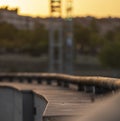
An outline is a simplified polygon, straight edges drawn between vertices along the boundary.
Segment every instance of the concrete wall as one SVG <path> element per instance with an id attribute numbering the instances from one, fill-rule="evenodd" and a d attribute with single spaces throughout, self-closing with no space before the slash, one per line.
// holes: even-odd
<path id="1" fill-rule="evenodd" d="M 23 109 L 24 109 L 26 113 L 26 108 L 25 109 L 23 107 L 23 93 L 24 93 L 23 91 L 19 91 L 13 88 L 5 87 L 0 87 L 0 121 L 21 121 L 25 120 L 22 118 L 24 118 L 23 113 L 24 113 Z M 33 114 L 34 118 L 34 121 L 42 121 L 43 113 L 45 110 L 47 103 L 46 99 L 44 97 L 34 93 L 30 93 L 33 95 L 34 99 L 33 103 L 34 102 L 33 106 L 36 110 L 36 114 Z M 29 101 L 29 97 L 28 99 L 25 103 L 25 106 L 29 106 L 30 105 L 26 105 L 30 103 L 26 102 Z"/>
<path id="2" fill-rule="evenodd" d="M 14 94 L 15 101 L 14 102 L 14 121 L 23 121 L 23 104 L 22 97 L 22 93 L 20 92 L 15 91 Z"/>
<path id="3" fill-rule="evenodd" d="M 3 121 L 22 121 L 22 96 L 20 92 L 14 89 L 10 88 L 0 88 L 0 120 Z"/>
<path id="4" fill-rule="evenodd" d="M 35 120 L 33 121 L 42 121 L 43 115 L 44 112 L 47 104 L 47 100 L 41 96 L 40 96 L 36 94 L 35 93 L 34 100 L 34 106 L 36 109 L 36 114 L 34 118 Z"/>

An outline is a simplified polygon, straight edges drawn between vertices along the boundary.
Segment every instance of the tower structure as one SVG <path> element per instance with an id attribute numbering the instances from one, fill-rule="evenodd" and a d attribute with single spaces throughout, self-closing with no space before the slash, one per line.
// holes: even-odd
<path id="1" fill-rule="evenodd" d="M 62 0 L 50 0 L 50 11 L 51 17 L 50 21 L 49 34 L 49 66 L 50 72 L 61 73 L 65 73 L 72 74 L 73 72 L 73 34 L 72 17 L 72 0 L 66 0 L 66 17 L 64 21 L 63 20 L 61 17 L 62 15 Z M 63 22 L 64 24 L 64 29 L 63 26 Z"/>
<path id="2" fill-rule="evenodd" d="M 65 63 L 64 61 L 65 65 L 65 73 L 72 74 L 73 74 L 74 67 L 73 69 L 74 65 L 73 67 L 74 63 L 74 55 L 73 57 L 74 53 L 74 49 L 73 36 L 73 26 L 72 11 L 72 0 L 66 0 L 67 4 L 66 2 L 66 12 L 65 27 L 66 25 L 65 29 L 66 27 L 65 32 Z"/>
<path id="3" fill-rule="evenodd" d="M 51 17 L 49 31 L 49 57 L 50 55 L 49 60 L 49 66 L 50 72 L 62 73 L 63 71 L 63 31 L 61 15 L 62 10 L 61 6 L 62 8 L 61 0 L 50 0 L 50 11 Z"/>

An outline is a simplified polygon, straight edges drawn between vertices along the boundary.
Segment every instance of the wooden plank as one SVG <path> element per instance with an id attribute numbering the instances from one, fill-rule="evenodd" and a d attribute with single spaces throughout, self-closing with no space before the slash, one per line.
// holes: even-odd
<path id="1" fill-rule="evenodd" d="M 61 87 L 53 86 L 44 85 L 32 84 L 28 84 L 26 83 L 22 84 L 15 82 L 17 83 L 6 83 L 2 82 L 4 83 L 0 83 L 1 87 L 3 85 L 12 86 L 18 88 L 22 90 L 33 90 L 37 93 L 45 97 L 48 101 L 48 105 L 45 112 L 44 111 L 44 116 L 66 116 L 79 115 L 83 115 L 85 111 L 89 109 L 94 103 L 91 102 L 90 96 L 86 94 L 83 92 L 79 92 L 75 90 L 72 90 Z"/>

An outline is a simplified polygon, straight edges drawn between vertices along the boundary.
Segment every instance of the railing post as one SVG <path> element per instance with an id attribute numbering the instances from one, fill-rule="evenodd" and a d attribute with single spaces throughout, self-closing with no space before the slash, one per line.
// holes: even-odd
<path id="1" fill-rule="evenodd" d="M 42 84 L 42 79 L 40 78 L 38 78 L 36 79 L 38 84 Z"/>
<path id="2" fill-rule="evenodd" d="M 8 80 L 9 82 L 13 82 L 13 77 L 9 77 Z"/>
<path id="3" fill-rule="evenodd" d="M 91 101 L 94 102 L 95 102 L 95 97 L 96 91 L 95 86 L 92 86 L 92 92 Z"/>
<path id="4" fill-rule="evenodd" d="M 1 78 L 0 76 L 0 82 L 4 81 L 3 80 L 2 76 Z"/>
<path id="5" fill-rule="evenodd" d="M 95 86 L 92 86 L 92 92 L 94 96 L 96 94 L 96 90 Z"/>
<path id="6" fill-rule="evenodd" d="M 84 91 L 86 94 L 87 90 L 87 86 L 82 87 L 84 88 Z"/>
<path id="7" fill-rule="evenodd" d="M 27 78 L 28 83 L 32 83 L 32 77 L 30 78 L 31 77 Z"/>
<path id="8" fill-rule="evenodd" d="M 52 84 L 52 80 L 51 79 L 47 79 L 47 81 L 46 79 L 47 85 L 51 85 Z"/>
<path id="9" fill-rule="evenodd" d="M 62 84 L 61 80 L 57 80 L 57 86 L 62 86 Z"/>
<path id="10" fill-rule="evenodd" d="M 69 82 L 64 81 L 64 85 L 62 85 L 66 88 L 69 88 Z"/>
<path id="11" fill-rule="evenodd" d="M 22 77 L 18 77 L 19 82 L 22 83 L 23 82 L 23 78 Z"/>
<path id="12" fill-rule="evenodd" d="M 78 84 L 78 91 L 84 91 L 84 86 L 80 84 Z"/>

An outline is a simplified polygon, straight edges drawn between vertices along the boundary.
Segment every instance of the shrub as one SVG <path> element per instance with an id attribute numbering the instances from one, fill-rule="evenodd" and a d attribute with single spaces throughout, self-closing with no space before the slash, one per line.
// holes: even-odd
<path id="1" fill-rule="evenodd" d="M 116 41 L 112 42 L 110 42 L 105 45 L 102 50 L 99 57 L 101 62 L 104 66 L 111 67 L 116 69 L 120 69 L 120 42 Z"/>

